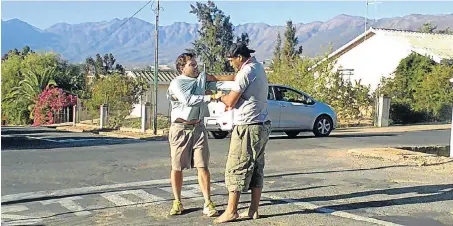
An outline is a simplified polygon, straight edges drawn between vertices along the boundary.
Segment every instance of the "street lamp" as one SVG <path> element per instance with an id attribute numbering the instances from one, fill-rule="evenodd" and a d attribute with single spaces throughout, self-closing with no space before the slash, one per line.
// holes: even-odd
<path id="1" fill-rule="evenodd" d="M 453 158 L 453 105 L 452 108 L 452 117 L 451 121 L 452 121 L 451 129 L 450 144 L 450 158 Z M 451 85 L 453 90 L 453 78 L 450 79 L 450 83 Z"/>

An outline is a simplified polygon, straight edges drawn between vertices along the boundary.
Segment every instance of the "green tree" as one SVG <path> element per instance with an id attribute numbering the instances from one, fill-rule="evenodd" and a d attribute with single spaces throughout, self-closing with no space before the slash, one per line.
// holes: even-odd
<path id="1" fill-rule="evenodd" d="M 18 51 L 16 55 L 16 50 L 11 51 L 7 58 L 2 63 L 2 116 L 6 118 L 8 123 L 13 124 L 23 124 L 28 123 L 32 115 L 30 114 L 34 103 L 32 95 L 35 94 L 35 98 L 39 93 L 32 92 L 32 90 L 42 90 L 42 86 L 34 85 L 41 82 L 41 75 L 50 68 L 57 68 L 59 61 L 59 56 L 54 53 L 50 53 L 40 54 L 29 51 L 25 48 L 26 55 Z M 53 70 L 52 75 L 53 76 L 57 73 Z"/>
<path id="2" fill-rule="evenodd" d="M 413 107 L 415 111 L 423 111 L 428 112 L 433 115 L 436 119 L 440 120 L 444 120 L 451 119 L 451 107 L 453 103 L 453 91 L 451 85 L 449 81 L 453 76 L 453 67 L 450 65 L 434 65 L 431 70 L 424 78 L 417 87 L 414 94 L 414 101 Z"/>
<path id="3" fill-rule="evenodd" d="M 17 102 L 25 103 L 27 105 L 27 109 L 30 113 L 30 119 L 33 119 L 33 114 L 32 114 L 34 106 L 37 100 L 38 95 L 47 87 L 51 85 L 56 86 L 54 79 L 56 69 L 50 67 L 40 71 L 41 70 L 30 69 L 24 73 L 24 78 L 19 82 L 18 86 L 14 87 L 8 95 L 4 102 L 8 103 Z"/>
<path id="4" fill-rule="evenodd" d="M 419 32 L 428 33 L 446 34 L 453 34 L 453 31 L 450 31 L 450 27 L 448 27 L 444 29 L 438 29 L 437 25 L 434 24 L 430 22 L 429 23 L 425 23 L 419 28 Z"/>
<path id="5" fill-rule="evenodd" d="M 217 73 L 225 71 L 230 71 L 232 70 L 225 57 L 225 53 L 232 44 L 234 39 L 233 30 L 233 26 L 230 21 L 230 17 L 225 15 L 223 11 L 217 8 L 213 1 L 208 1 L 205 5 L 205 3 L 196 2 L 195 6 L 191 4 L 191 9 L 190 13 L 196 15 L 201 26 L 198 32 L 200 38 L 193 43 L 193 48 L 186 50 L 197 55 L 206 66 L 208 71 Z"/>
<path id="6" fill-rule="evenodd" d="M 387 95 L 392 98 L 391 119 L 396 123 L 409 123 L 429 121 L 441 121 L 450 119 L 451 115 L 451 108 L 453 93 L 449 81 L 453 76 L 453 67 L 448 64 L 438 64 L 429 57 L 413 53 L 400 62 L 395 72 L 394 77 L 382 79 L 381 86 L 377 92 Z"/>
<path id="7" fill-rule="evenodd" d="M 14 56 L 20 56 L 20 52 L 16 49 L 12 50 L 10 50 L 5 54 L 2 56 L 2 61 L 6 60 L 9 58 L 7 57 Z"/>
<path id="8" fill-rule="evenodd" d="M 414 94 L 426 75 L 432 71 L 432 68 L 435 63 L 431 58 L 417 54 L 418 53 L 411 53 L 408 57 L 404 58 L 399 64 L 396 69 L 393 78 L 383 79 L 382 83 L 382 87 L 380 93 L 393 97 L 392 101 L 397 102 L 403 104 L 410 104 L 415 102 Z"/>
<path id="9" fill-rule="evenodd" d="M 245 45 L 249 45 L 250 41 L 248 34 L 249 33 L 242 33 L 240 37 L 239 35 L 236 40 L 236 44 L 237 43 L 241 42 L 247 44 Z"/>
<path id="10" fill-rule="evenodd" d="M 87 92 L 87 88 L 85 76 L 85 64 L 71 64 L 66 61 L 61 61 L 58 67 L 58 71 L 55 77 L 55 80 L 59 88 L 61 88 L 65 91 L 70 93 L 74 95 L 83 96 L 84 93 Z"/>
<path id="11" fill-rule="evenodd" d="M 7 122 L 11 124 L 24 124 L 29 122 L 31 110 L 34 103 L 33 96 L 37 96 L 48 84 L 58 85 L 66 91 L 71 91 L 77 93 L 79 89 L 83 89 L 84 85 L 80 78 L 82 76 L 73 68 L 77 65 L 72 65 L 67 62 L 62 60 L 58 54 L 54 53 L 36 53 L 26 45 L 21 52 L 15 50 L 9 51 L 9 55 L 2 60 L 2 117 L 7 118 Z"/>
<path id="12" fill-rule="evenodd" d="M 86 67 L 85 69 L 87 74 L 93 75 L 96 79 L 100 77 L 100 76 L 109 75 L 116 74 L 114 73 L 120 74 L 124 74 L 125 70 L 123 66 L 119 64 L 115 64 L 116 60 L 112 53 L 106 54 L 102 58 L 100 54 L 96 54 L 95 59 L 96 57 L 95 61 L 92 57 L 88 57 L 85 62 Z"/>
<path id="13" fill-rule="evenodd" d="M 283 63 L 275 66 L 273 70 L 269 75 L 269 79 L 271 83 L 287 85 L 303 91 L 318 100 L 328 104 L 336 111 L 340 122 L 351 121 L 359 121 L 370 116 L 371 112 L 371 102 L 370 87 L 362 84 L 358 81 L 346 81 L 339 72 L 334 70 L 335 61 L 328 60 L 321 63 L 313 70 L 315 63 L 319 62 L 319 59 L 313 59 L 296 57 L 291 64 L 287 64 Z"/>
<path id="14" fill-rule="evenodd" d="M 124 75 L 116 74 L 99 78 L 92 86 L 92 98 L 88 100 L 87 105 L 89 109 L 91 109 L 93 116 L 98 116 L 99 114 L 98 108 L 103 104 L 108 104 L 109 118 L 109 126 L 113 128 L 119 127 L 127 116 L 131 113 L 134 104 L 138 103 L 139 98 L 144 91 L 142 81 Z"/>
<path id="15" fill-rule="evenodd" d="M 32 52 L 29 46 L 25 46 L 23 49 L 22 54 L 24 56 L 28 55 L 28 53 L 33 53 L 33 50 Z"/>
<path id="16" fill-rule="evenodd" d="M 94 72 L 98 75 L 106 75 L 107 73 L 107 71 L 105 67 L 104 68 L 104 63 L 103 59 L 100 54 L 96 54 L 95 66 L 96 72 Z"/>
<path id="17" fill-rule="evenodd" d="M 442 34 L 451 34 L 449 35 L 453 34 L 453 31 L 450 31 L 450 27 L 448 27 L 442 30 L 437 30 L 437 32 L 435 33 Z"/>
<path id="18" fill-rule="evenodd" d="M 18 55 L 11 55 L 7 57 L 6 56 L 1 65 L 1 91 L 2 119 L 4 119 L 10 124 L 26 124 L 29 114 L 27 111 L 27 107 L 25 104 L 18 102 L 6 102 L 5 100 L 8 95 L 14 87 L 16 87 L 23 78 L 23 75 L 20 70 L 21 68 L 21 63 L 23 59 Z"/>
<path id="19" fill-rule="evenodd" d="M 273 54 L 273 61 L 271 65 L 271 69 L 272 67 L 273 69 L 279 65 L 281 60 L 281 39 L 280 32 L 278 32 L 277 37 Z"/>
<path id="20" fill-rule="evenodd" d="M 299 56 L 302 52 L 302 47 L 301 45 L 298 49 L 297 47 L 298 43 L 298 39 L 296 36 L 296 29 L 291 20 L 287 22 L 286 29 L 284 35 L 284 40 L 282 52 L 282 57 L 281 55 L 283 62 L 289 64 L 294 63 L 295 59 L 299 57 Z"/>
<path id="21" fill-rule="evenodd" d="M 419 29 L 420 32 L 427 33 L 434 33 L 434 29 L 435 30 L 437 29 L 437 25 L 434 24 L 430 22 L 428 23 L 424 23 Z"/>

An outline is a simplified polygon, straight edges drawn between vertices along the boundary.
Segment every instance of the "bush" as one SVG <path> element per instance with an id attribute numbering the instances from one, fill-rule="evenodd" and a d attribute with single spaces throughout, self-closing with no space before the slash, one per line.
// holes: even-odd
<path id="1" fill-rule="evenodd" d="M 390 107 L 390 114 L 389 116 L 392 122 L 392 124 L 404 124 L 417 123 L 431 121 L 432 117 L 429 113 L 425 112 L 416 111 L 412 110 L 409 104 L 393 103 Z"/>
<path id="2" fill-rule="evenodd" d="M 109 127 L 115 128 L 119 127 L 124 120 L 133 110 L 133 105 L 137 103 L 141 94 L 145 88 L 145 86 L 142 81 L 123 75 L 116 74 L 100 78 L 93 85 L 91 89 L 92 93 L 92 97 L 87 102 L 87 107 L 91 110 L 91 114 L 95 117 L 99 116 L 99 109 L 102 104 L 107 104 L 108 106 Z"/>
<path id="3" fill-rule="evenodd" d="M 66 95 L 62 89 L 58 88 L 46 88 L 37 98 L 35 106 L 33 110 L 34 114 L 34 121 L 33 125 L 36 126 L 50 124 L 54 124 L 54 113 L 59 111 L 68 106 L 74 106 L 77 102 L 77 97 L 70 95 Z"/>
<path id="4" fill-rule="evenodd" d="M 296 58 L 290 65 L 283 62 L 273 67 L 273 72 L 269 73 L 269 79 L 271 83 L 287 85 L 303 91 L 318 100 L 330 105 L 336 111 L 339 121 L 343 122 L 354 121 L 359 121 L 368 117 L 371 118 L 371 113 L 372 99 L 370 93 L 370 88 L 358 82 L 346 81 L 340 73 L 333 71 L 333 66 L 336 62 L 327 61 L 316 67 L 316 71 L 307 69 L 314 66 L 315 60 L 308 59 Z"/>
<path id="5" fill-rule="evenodd" d="M 401 61 L 395 72 L 394 77 L 381 80 L 382 85 L 378 92 L 387 95 L 391 98 L 393 113 L 390 114 L 390 118 L 395 123 L 409 123 L 438 121 L 446 121 L 451 119 L 451 106 L 453 103 L 453 90 L 450 84 L 449 79 L 453 77 L 453 66 L 446 64 L 437 64 L 429 57 L 413 53 Z"/>

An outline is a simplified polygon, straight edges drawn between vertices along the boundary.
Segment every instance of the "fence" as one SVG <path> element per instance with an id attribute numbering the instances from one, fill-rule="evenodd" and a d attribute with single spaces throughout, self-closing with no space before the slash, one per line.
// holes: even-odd
<path id="1" fill-rule="evenodd" d="M 77 122 L 83 124 L 95 125 L 99 125 L 100 115 L 100 107 L 96 108 L 90 107 L 88 104 L 89 99 L 78 99 L 77 108 Z"/>
<path id="2" fill-rule="evenodd" d="M 146 107 L 144 103 L 131 105 L 129 100 L 126 98 L 122 98 L 114 100 L 106 98 L 108 100 L 106 104 L 107 108 L 106 114 L 107 120 L 103 126 L 105 128 L 110 128 L 117 129 L 121 127 L 125 128 L 142 129 L 142 117 L 148 117 L 146 120 L 147 125 L 146 126 L 147 129 L 152 129 L 153 110 L 149 103 Z M 88 99 L 79 99 L 77 105 L 77 109 L 76 122 L 79 123 L 100 126 L 100 122 L 101 106 L 94 107 L 89 104 L 90 100 Z M 169 128 L 170 122 L 170 110 L 167 115 L 159 114 L 157 116 L 157 129 L 164 129 Z M 70 118 L 72 118 L 72 114 L 70 114 Z M 132 114 L 133 109 L 135 113 Z"/>
<path id="3" fill-rule="evenodd" d="M 57 124 L 69 122 L 72 122 L 73 120 L 73 108 L 71 107 L 66 107 L 62 109 L 57 111 L 58 112 L 53 112 L 54 118 L 54 123 Z"/>

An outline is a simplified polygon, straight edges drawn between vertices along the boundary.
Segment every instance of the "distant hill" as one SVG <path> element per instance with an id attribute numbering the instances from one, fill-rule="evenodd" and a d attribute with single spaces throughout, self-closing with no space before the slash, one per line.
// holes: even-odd
<path id="1" fill-rule="evenodd" d="M 133 18 L 111 36 L 100 42 L 99 41 L 123 23 L 126 19 L 114 19 L 110 21 L 96 22 L 89 22 L 77 24 L 58 23 L 44 30 L 40 30 L 23 21 L 16 19 L 2 21 L 2 54 L 13 48 L 21 49 L 28 44 L 33 50 L 52 50 L 60 53 L 64 58 L 74 62 L 83 62 L 88 56 L 93 56 L 97 53 L 113 53 L 119 63 L 128 66 L 141 66 L 153 64 L 154 54 L 154 24 L 139 19 Z M 354 38 L 364 31 L 364 18 L 341 14 L 325 22 L 317 21 L 305 24 L 296 24 L 298 41 L 304 48 L 304 55 L 311 57 L 324 53 L 331 42 L 334 49 L 338 48 Z M 192 42 L 197 39 L 198 24 L 192 24 L 179 22 L 168 26 L 162 26 L 160 32 L 159 55 L 160 63 L 166 63 L 173 62 L 177 55 L 191 46 Z M 285 26 L 272 26 L 262 23 L 248 23 L 241 25 L 235 26 L 235 34 L 239 35 L 244 32 L 248 33 L 251 41 L 250 47 L 255 49 L 257 58 L 262 60 L 271 58 L 278 31 L 283 36 Z M 375 21 L 370 20 L 367 25 L 378 28 L 409 30 L 417 30 L 423 23 L 431 22 L 437 25 L 440 30 L 449 27 L 453 28 L 453 14 L 443 15 L 424 15 L 414 14 L 409 16 L 382 19 Z"/>

